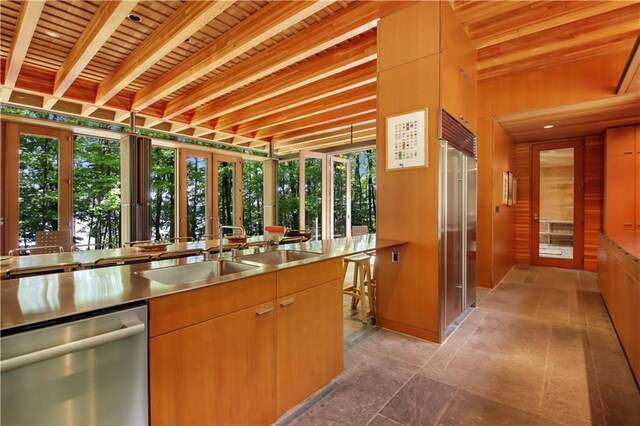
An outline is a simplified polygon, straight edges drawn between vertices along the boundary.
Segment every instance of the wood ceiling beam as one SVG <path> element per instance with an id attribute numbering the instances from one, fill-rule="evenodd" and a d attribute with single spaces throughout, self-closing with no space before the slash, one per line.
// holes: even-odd
<path id="1" fill-rule="evenodd" d="M 298 120 L 263 129 L 257 132 L 255 138 L 260 139 L 273 138 L 274 141 L 293 138 L 293 135 L 308 134 L 316 132 L 324 127 L 324 129 L 352 123 L 364 120 L 360 117 L 366 116 L 365 120 L 375 118 L 377 104 L 376 99 L 370 100 L 311 116 Z"/>
<path id="2" fill-rule="evenodd" d="M 376 128 L 376 120 L 368 120 L 357 124 L 343 126 L 338 129 L 327 131 L 321 133 L 311 134 L 291 140 L 276 142 L 276 145 L 280 147 L 290 146 L 311 141 L 320 141 L 333 138 L 340 137 L 344 138 L 352 135 L 357 136 L 363 132 Z"/>
<path id="3" fill-rule="evenodd" d="M 5 76 L 4 85 L 10 88 L 14 88 L 19 75 L 40 17 L 46 2 L 39 0 L 23 0 L 17 20 L 15 31 L 8 54 L 5 69 Z"/>
<path id="4" fill-rule="evenodd" d="M 288 123 L 306 118 L 307 117 L 338 109 L 369 100 L 375 99 L 376 95 L 376 83 L 371 83 L 364 86 L 353 89 L 318 100 L 276 113 L 247 122 L 237 128 L 238 132 L 250 133 L 255 132 L 261 129 L 279 124 Z"/>
<path id="5" fill-rule="evenodd" d="M 333 139 L 321 141 L 312 141 L 291 146 L 285 146 L 277 150 L 279 154 L 284 154 L 298 151 L 306 149 L 316 149 L 330 147 L 334 146 L 349 145 L 353 143 L 357 143 L 370 140 L 376 140 L 376 129 L 373 129 L 356 137 L 338 137 Z"/>
<path id="6" fill-rule="evenodd" d="M 519 9 L 528 10 L 532 5 L 537 4 L 553 3 L 548 1 L 545 2 L 537 1 L 469 1 L 459 3 L 454 6 L 454 10 L 462 25 L 467 27 L 484 21 L 488 21 L 502 14 L 513 12 Z"/>
<path id="7" fill-rule="evenodd" d="M 532 46 L 523 46 L 521 50 L 496 56 L 489 59 L 480 60 L 480 53 L 477 68 L 481 71 L 494 67 L 520 61 L 531 57 L 552 54 L 561 49 L 569 49 L 584 45 L 588 45 L 609 37 L 619 36 L 625 34 L 634 34 L 640 32 L 640 23 L 633 14 L 630 19 L 615 26 L 606 27 L 570 38 L 570 39 Z"/>
<path id="8" fill-rule="evenodd" d="M 243 134 L 252 131 L 241 125 L 250 121 L 272 114 L 345 92 L 375 82 L 377 69 L 375 60 L 310 84 L 260 103 L 257 103 L 216 119 L 215 124 L 215 129 L 228 129 L 239 126 L 237 133 Z"/>
<path id="9" fill-rule="evenodd" d="M 227 114 L 247 106 L 287 92 L 330 76 L 377 58 L 377 39 L 375 30 L 361 37 L 345 43 L 338 48 L 323 52 L 308 60 L 283 71 L 265 78 L 256 83 L 221 98 L 195 112 L 192 123 L 197 123 Z M 229 80 L 244 81 L 238 78 L 237 69 L 204 83 L 200 87 L 218 88 L 205 94 L 197 88 L 190 92 L 187 96 L 170 101 L 166 107 L 164 117 L 171 118 L 211 99 L 217 98 L 237 86 L 232 81 L 229 86 Z M 271 57 L 259 54 L 247 60 L 252 62 L 251 66 L 261 74 L 267 69 L 275 67 L 274 63 Z M 236 67 L 246 67 L 245 61 Z M 289 52 L 288 59 L 295 52 Z"/>
<path id="10" fill-rule="evenodd" d="M 376 122 L 376 113 L 367 112 L 362 114 L 345 119 L 310 127 L 281 135 L 283 137 L 274 138 L 273 141 L 280 144 L 295 143 L 296 141 L 310 137 L 322 137 L 328 134 L 337 135 L 342 133 L 340 132 L 350 132 L 352 125 L 355 129 L 359 126 L 375 124 Z"/>
<path id="11" fill-rule="evenodd" d="M 484 26 L 481 31 L 475 32 L 468 30 L 469 35 L 477 49 L 483 48 L 494 45 L 567 24 L 573 22 L 592 17 L 626 7 L 636 2 L 616 1 L 606 1 L 594 4 L 581 2 L 560 2 L 550 5 L 549 8 L 558 7 L 564 7 L 566 11 L 560 12 L 556 12 L 549 16 L 549 13 L 539 15 L 537 19 L 524 25 L 517 23 L 516 25 L 510 26 L 503 21 L 497 22 L 490 27 Z"/>
<path id="12" fill-rule="evenodd" d="M 58 70 L 55 77 L 53 95 L 55 97 L 61 97 L 89 63 L 95 55 L 120 25 L 130 12 L 134 9 L 138 2 L 137 0 L 113 0 L 102 2 L 69 54 Z"/>
<path id="13" fill-rule="evenodd" d="M 234 90 L 292 64 L 341 42 L 363 33 L 375 27 L 378 19 L 416 2 L 412 0 L 387 2 L 371 1 L 359 1 L 352 3 L 346 8 L 279 43 L 275 49 L 268 49 L 236 66 L 232 72 L 224 73 L 216 79 L 220 83 L 202 86 L 203 90 L 198 95 L 203 99 L 212 99 L 224 93 Z M 217 106 L 206 105 L 196 110 L 192 119 L 192 124 L 198 124 L 217 117 Z"/>
<path id="14" fill-rule="evenodd" d="M 97 90 L 95 104 L 102 105 L 127 86 L 139 76 L 154 65 L 187 38 L 196 32 L 233 4 L 235 0 L 213 0 L 209 1 L 187 1 L 175 11 L 150 35 L 116 68 L 102 81 Z"/>
<path id="15" fill-rule="evenodd" d="M 311 1 L 287 2 L 281 1 L 271 2 L 238 24 L 208 45 L 203 48 L 138 92 L 133 100 L 133 109 L 142 110 L 169 94 L 221 66 L 240 55 L 331 4 L 333 1 L 321 0 L 323 1 Z M 186 3 L 201 3 L 196 1 Z"/>
<path id="16" fill-rule="evenodd" d="M 7 103 L 11 97 L 12 91 L 10 88 L 6 87 L 0 87 L 0 102 L 3 103 Z"/>

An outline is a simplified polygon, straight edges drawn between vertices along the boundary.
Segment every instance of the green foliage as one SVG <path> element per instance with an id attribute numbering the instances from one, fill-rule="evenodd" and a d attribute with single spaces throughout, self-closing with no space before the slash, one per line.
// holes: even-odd
<path id="1" fill-rule="evenodd" d="M 347 197 L 346 185 L 347 173 L 347 166 L 345 163 L 335 162 L 332 172 L 334 185 L 333 190 L 333 209 L 334 235 L 336 238 L 346 236 Z"/>
<path id="2" fill-rule="evenodd" d="M 119 247 L 121 243 L 121 219 L 120 156 L 120 146 L 119 141 L 77 135 L 74 139 L 74 189 L 73 194 L 74 200 L 75 242 L 96 244 L 113 243 Z"/>
<path id="3" fill-rule="evenodd" d="M 187 157 L 187 235 L 199 239 L 206 231 L 206 200 L 207 170 L 208 164 L 206 159 L 197 157 Z"/>
<path id="4" fill-rule="evenodd" d="M 234 170 L 235 164 L 232 162 L 218 161 L 218 220 L 220 225 L 234 225 L 234 179 L 235 181 Z"/>
<path id="5" fill-rule="evenodd" d="M 243 161 L 242 166 L 242 172 L 243 184 L 242 188 L 243 200 L 243 224 L 248 235 L 262 235 L 264 226 L 263 214 L 264 176 L 264 168 L 262 162 L 252 161 Z"/>
<path id="6" fill-rule="evenodd" d="M 278 224 L 283 225 L 290 229 L 299 229 L 299 173 L 298 169 L 299 161 L 287 161 L 279 162 L 278 167 Z"/>
<path id="7" fill-rule="evenodd" d="M 321 239 L 322 233 L 322 160 L 315 158 L 309 158 L 305 160 L 305 229 L 311 232 L 313 238 Z M 315 234 L 317 222 L 317 235 Z"/>
<path id="8" fill-rule="evenodd" d="M 352 226 L 363 225 L 368 226 L 370 232 L 376 232 L 376 160 L 377 158 L 375 149 L 354 153 L 343 154 L 339 156 L 351 160 L 352 192 Z"/>
<path id="9" fill-rule="evenodd" d="M 19 232 L 21 245 L 32 245 L 35 241 L 35 232 L 42 230 L 58 230 L 58 139 L 20 134 L 19 161 Z"/>
<path id="10" fill-rule="evenodd" d="M 175 214 L 176 198 L 175 189 L 175 169 L 176 151 L 173 149 L 157 147 L 152 147 L 151 170 L 151 233 L 152 239 L 159 240 L 166 240 L 175 237 Z"/>

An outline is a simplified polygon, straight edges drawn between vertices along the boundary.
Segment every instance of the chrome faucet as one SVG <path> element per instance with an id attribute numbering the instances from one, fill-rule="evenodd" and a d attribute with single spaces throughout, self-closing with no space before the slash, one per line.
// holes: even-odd
<path id="1" fill-rule="evenodd" d="M 239 226 L 220 225 L 218 229 L 219 243 L 219 253 L 218 258 L 221 259 L 223 258 L 223 237 L 224 239 L 223 231 L 224 229 L 239 230 L 242 232 L 241 236 L 246 238 L 246 232 L 244 228 L 245 227 Z"/>

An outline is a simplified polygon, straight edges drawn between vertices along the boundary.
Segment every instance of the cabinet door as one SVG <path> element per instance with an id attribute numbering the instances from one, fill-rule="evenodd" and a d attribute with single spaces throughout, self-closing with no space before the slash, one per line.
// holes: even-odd
<path id="1" fill-rule="evenodd" d="M 611 156 L 606 158 L 605 204 L 605 231 L 609 233 L 622 230 L 631 230 L 634 228 L 635 214 L 636 194 L 635 183 L 635 174 L 636 156 L 632 155 L 619 155 L 617 156 Z"/>
<path id="2" fill-rule="evenodd" d="M 278 299 L 277 316 L 277 376 L 276 383 L 277 415 L 280 416 L 301 402 L 314 392 L 330 382 L 343 368 L 342 279 L 330 282 Z"/>
<path id="3" fill-rule="evenodd" d="M 606 142 L 605 144 L 607 157 L 621 155 L 632 155 L 636 150 L 636 130 L 635 126 L 612 128 L 606 130 Z"/>
<path id="4" fill-rule="evenodd" d="M 635 226 L 636 230 L 640 230 L 640 153 L 634 154 L 635 160 L 635 189 L 634 193 L 635 203 Z"/>
<path id="5" fill-rule="evenodd" d="M 630 316 L 630 331 L 631 339 L 630 348 L 627 352 L 637 381 L 640 381 L 640 330 L 638 329 L 640 326 L 640 302 L 640 280 L 633 276 L 630 281 L 630 298 L 628 302 L 631 315 Z"/>
<path id="6" fill-rule="evenodd" d="M 150 339 L 150 401 L 151 423 L 155 425 L 194 425 L 269 424 L 275 420 L 275 342 L 276 314 L 274 301 L 250 308 L 155 337 Z"/>

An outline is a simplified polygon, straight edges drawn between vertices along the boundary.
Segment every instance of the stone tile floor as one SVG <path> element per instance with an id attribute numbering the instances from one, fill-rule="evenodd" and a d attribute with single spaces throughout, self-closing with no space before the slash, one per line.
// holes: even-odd
<path id="1" fill-rule="evenodd" d="M 595 274 L 579 271 L 517 265 L 494 290 L 478 289 L 478 305 L 442 346 L 360 323 L 357 314 L 350 310 L 349 300 L 345 297 L 345 370 L 328 386 L 281 420 L 279 424 L 312 425 L 543 425 L 559 424 L 640 425 L 640 394 L 632 376 L 597 288 Z"/>

